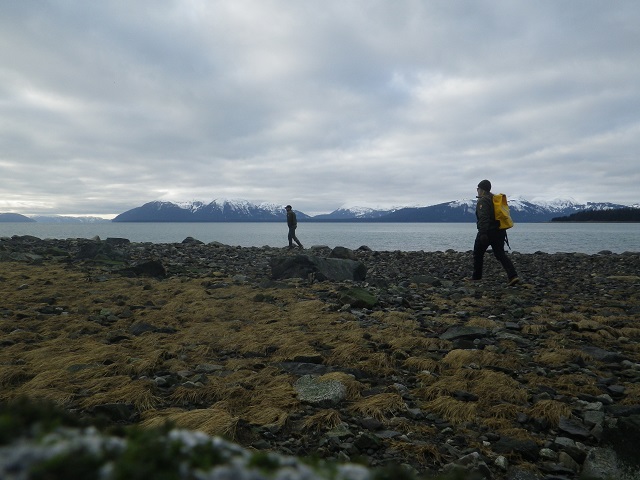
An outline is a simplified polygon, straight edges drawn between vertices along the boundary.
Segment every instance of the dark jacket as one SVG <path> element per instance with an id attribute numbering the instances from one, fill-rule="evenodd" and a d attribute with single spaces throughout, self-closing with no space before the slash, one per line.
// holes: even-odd
<path id="1" fill-rule="evenodd" d="M 293 210 L 289 210 L 287 213 L 287 224 L 290 228 L 293 227 L 293 228 L 297 227 L 297 220 L 295 212 Z"/>
<path id="2" fill-rule="evenodd" d="M 487 193 L 477 198 L 478 199 L 476 207 L 477 229 L 480 234 L 486 234 L 492 230 L 497 230 L 499 227 L 499 223 L 495 218 L 493 203 L 493 193 Z"/>

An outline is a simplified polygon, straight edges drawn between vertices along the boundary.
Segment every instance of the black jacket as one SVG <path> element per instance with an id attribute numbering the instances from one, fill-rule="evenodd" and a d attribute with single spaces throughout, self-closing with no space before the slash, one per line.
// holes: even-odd
<path id="1" fill-rule="evenodd" d="M 499 223 L 495 218 L 493 203 L 493 193 L 486 193 L 478 198 L 476 209 L 477 229 L 480 234 L 486 234 L 492 230 L 497 230 L 499 227 Z"/>
<path id="2" fill-rule="evenodd" d="M 287 225 L 290 227 L 297 227 L 297 220 L 295 212 L 293 210 L 289 210 L 287 213 Z"/>

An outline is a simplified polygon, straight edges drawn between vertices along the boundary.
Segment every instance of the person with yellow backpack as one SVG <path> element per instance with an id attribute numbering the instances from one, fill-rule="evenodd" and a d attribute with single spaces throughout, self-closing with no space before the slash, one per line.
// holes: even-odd
<path id="1" fill-rule="evenodd" d="M 519 278 L 515 268 L 504 249 L 505 242 L 508 246 L 507 229 L 513 227 L 513 222 L 510 217 L 505 194 L 491 194 L 491 182 L 485 179 L 480 182 L 477 187 L 476 223 L 478 232 L 474 243 L 473 258 L 473 272 L 471 280 L 482 280 L 484 255 L 490 245 L 494 255 L 501 264 L 505 270 L 508 278 L 508 285 L 512 286 L 519 282 Z"/>

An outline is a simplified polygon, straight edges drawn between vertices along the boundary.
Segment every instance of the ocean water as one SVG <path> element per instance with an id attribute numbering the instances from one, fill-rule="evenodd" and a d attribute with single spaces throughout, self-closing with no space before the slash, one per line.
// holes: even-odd
<path id="1" fill-rule="evenodd" d="M 126 238 L 133 242 L 178 243 L 190 236 L 206 243 L 217 241 L 228 245 L 248 247 L 253 246 L 283 247 L 287 245 L 287 228 L 285 223 L 118 223 L 86 224 L 0 223 L 0 237 L 10 237 L 14 235 L 32 235 L 43 239 L 90 238 L 98 237 L 102 239 L 110 237 Z M 300 222 L 296 234 L 304 246 L 325 245 L 330 247 L 341 246 L 354 249 L 364 245 L 378 251 L 442 251 L 450 249 L 457 251 L 467 251 L 472 249 L 476 231 L 474 223 L 308 223 Z M 617 253 L 628 252 L 640 252 L 640 223 L 522 223 L 509 230 L 508 235 L 513 252 L 527 253 L 542 252 L 550 253 L 573 252 L 592 254 L 607 250 Z"/>

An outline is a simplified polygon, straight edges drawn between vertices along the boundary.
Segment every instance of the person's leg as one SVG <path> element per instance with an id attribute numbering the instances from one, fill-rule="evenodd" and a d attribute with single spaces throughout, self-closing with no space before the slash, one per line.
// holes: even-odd
<path id="1" fill-rule="evenodd" d="M 498 230 L 494 232 L 491 232 L 490 237 L 491 246 L 495 257 L 501 264 L 507 274 L 509 282 L 518 277 L 515 267 L 507 255 L 504 249 L 505 240 L 506 234 L 506 230 Z"/>
<path id="2" fill-rule="evenodd" d="M 299 248 L 303 249 L 303 246 L 299 240 L 298 239 L 295 233 L 296 227 L 289 227 L 288 239 L 289 243 L 289 248 L 293 248 L 293 242 L 295 241 Z"/>
<path id="3" fill-rule="evenodd" d="M 291 227 L 289 227 L 288 236 L 289 249 L 293 247 L 293 240 L 295 236 L 295 230 Z"/>
<path id="4" fill-rule="evenodd" d="M 296 243 L 301 250 L 303 247 L 303 246 L 295 234 L 295 228 L 293 228 L 293 239 Z"/>
<path id="5" fill-rule="evenodd" d="M 483 263 L 484 255 L 489 244 L 481 241 L 481 237 L 478 232 L 474 243 L 473 258 L 473 271 L 472 280 L 479 280 L 482 278 L 483 270 Z"/>

